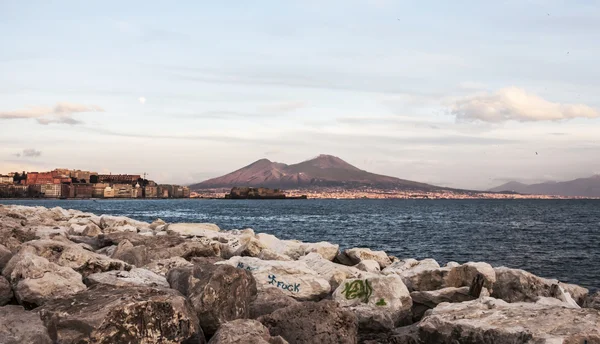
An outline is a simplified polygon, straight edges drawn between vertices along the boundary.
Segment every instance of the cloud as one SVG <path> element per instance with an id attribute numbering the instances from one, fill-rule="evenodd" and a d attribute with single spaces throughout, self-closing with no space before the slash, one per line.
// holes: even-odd
<path id="1" fill-rule="evenodd" d="M 52 107 L 30 106 L 22 109 L 11 111 L 0 111 L 0 120 L 17 119 L 36 119 L 37 122 L 41 124 L 46 125 L 54 123 L 59 124 L 66 124 L 73 125 L 82 123 L 82 122 L 72 117 L 75 113 L 98 112 L 104 112 L 104 109 L 96 105 L 85 105 L 65 102 L 61 102 Z"/>
<path id="2" fill-rule="evenodd" d="M 37 157 L 41 156 L 42 152 L 32 148 L 30 149 L 24 149 L 22 153 L 22 156 L 27 157 Z M 18 156 L 20 156 L 19 154 Z"/>
<path id="3" fill-rule="evenodd" d="M 146 100 L 146 99 L 145 97 L 141 97 L 140 96 L 139 101 L 141 104 L 145 104 Z"/>
<path id="4" fill-rule="evenodd" d="M 496 123 L 500 122 L 511 121 L 527 122 L 532 121 L 553 121 L 566 120 L 576 118 L 593 118 L 600 117 L 600 111 L 583 104 L 568 104 L 554 103 L 519 88 L 513 87 L 502 89 L 494 93 L 483 93 L 461 98 L 455 101 L 450 111 L 455 116 L 457 120 L 470 121 L 479 121 Z"/>
<path id="5" fill-rule="evenodd" d="M 260 107 L 260 110 L 270 112 L 288 112 L 307 107 L 307 102 L 297 101 L 288 101 L 286 102 L 282 102 L 264 105 Z"/>

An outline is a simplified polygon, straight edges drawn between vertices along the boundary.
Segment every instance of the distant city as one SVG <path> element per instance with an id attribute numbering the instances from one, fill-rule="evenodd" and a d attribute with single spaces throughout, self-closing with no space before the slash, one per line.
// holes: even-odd
<path id="1" fill-rule="evenodd" d="M 48 172 L 13 172 L 6 175 L 0 175 L 0 198 L 42 198 L 65 199 L 88 199 L 92 198 L 107 199 L 122 199 L 131 198 L 136 199 L 145 198 L 149 199 L 166 198 L 190 198 L 190 189 L 185 186 L 166 184 L 159 184 L 140 175 L 134 174 L 99 174 L 95 172 L 89 171 L 62 169 L 56 169 Z"/>

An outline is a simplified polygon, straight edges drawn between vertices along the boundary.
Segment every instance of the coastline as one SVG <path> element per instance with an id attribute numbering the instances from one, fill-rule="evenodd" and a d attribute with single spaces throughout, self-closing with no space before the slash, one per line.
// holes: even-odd
<path id="1" fill-rule="evenodd" d="M 313 243 L 285 240 L 249 229 L 223 230 L 214 224 L 192 223 L 167 223 L 159 219 L 149 223 L 120 216 L 101 215 L 57 208 L 0 205 L 0 264 L 3 268 L 0 280 L 0 302 L 12 304 L 0 308 L 0 320 L 22 322 L 21 342 L 28 342 L 27 336 L 36 333 L 58 342 L 71 338 L 90 340 L 97 338 L 117 342 L 121 332 L 105 332 L 105 324 L 126 328 L 132 341 L 152 343 L 192 341 L 196 343 L 227 343 L 218 339 L 236 335 L 243 342 L 252 338 L 243 334 L 258 328 L 268 343 L 285 343 L 302 337 L 302 343 L 312 343 L 317 337 L 321 343 L 431 343 L 442 343 L 483 336 L 491 343 L 512 336 L 529 340 L 587 340 L 592 343 L 600 339 L 600 294 L 590 295 L 587 288 L 539 277 L 522 270 L 490 265 L 484 262 L 448 263 L 442 266 L 432 259 L 400 259 L 383 252 L 358 247 L 341 250 L 338 244 L 326 242 Z M 72 325 L 76 317 L 87 329 Z M 45 270 L 43 275 L 36 274 L 37 265 Z M 172 322 L 173 315 L 184 321 Z M 144 295 L 139 301 L 134 295 Z M 487 317 L 477 316 L 486 311 Z"/>

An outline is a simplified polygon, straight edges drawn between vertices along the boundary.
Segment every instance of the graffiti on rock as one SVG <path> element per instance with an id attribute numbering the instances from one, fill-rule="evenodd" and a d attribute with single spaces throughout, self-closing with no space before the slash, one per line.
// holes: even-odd
<path id="1" fill-rule="evenodd" d="M 367 303 L 373 291 L 372 287 L 369 281 L 365 279 L 366 280 L 355 280 L 351 282 L 346 282 L 344 289 L 342 292 L 347 300 L 360 299 L 362 302 Z"/>
<path id="2" fill-rule="evenodd" d="M 259 269 L 256 267 L 252 267 L 241 262 L 238 262 L 237 266 L 235 267 L 242 269 L 248 270 L 249 271 L 253 271 Z"/>
<path id="3" fill-rule="evenodd" d="M 277 277 L 274 275 L 270 275 L 268 276 L 269 280 L 268 284 L 274 285 L 277 287 L 288 291 L 294 293 L 300 292 L 300 285 L 299 283 L 295 283 L 289 284 L 281 281 L 277 281 Z"/>

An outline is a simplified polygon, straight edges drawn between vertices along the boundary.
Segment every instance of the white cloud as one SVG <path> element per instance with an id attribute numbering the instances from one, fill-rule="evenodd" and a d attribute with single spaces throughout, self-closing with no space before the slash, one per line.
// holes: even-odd
<path id="1" fill-rule="evenodd" d="M 146 99 L 145 97 L 141 97 L 140 96 L 139 101 L 141 104 L 145 104 L 146 100 Z"/>
<path id="2" fill-rule="evenodd" d="M 22 155 L 25 157 L 37 157 L 41 156 L 42 152 L 32 148 L 33 149 L 24 149 Z"/>
<path id="3" fill-rule="evenodd" d="M 260 107 L 260 110 L 270 112 L 288 112 L 307 107 L 307 102 L 297 101 L 288 101 L 286 102 L 281 102 L 269 104 L 264 105 Z"/>
<path id="4" fill-rule="evenodd" d="M 492 122 L 517 121 L 523 122 L 532 121 L 551 121 L 566 120 L 576 118 L 593 118 L 600 117 L 600 111 L 583 104 L 570 104 L 554 103 L 519 88 L 513 87 L 502 89 L 494 93 L 482 93 L 461 98 L 455 101 L 451 109 L 451 113 L 456 116 L 457 120 Z"/>
<path id="5" fill-rule="evenodd" d="M 0 120 L 15 119 L 27 119 L 34 118 L 39 123 L 45 125 L 52 124 L 52 123 L 73 125 L 82 123 L 82 122 L 72 117 L 75 113 L 96 112 L 104 112 L 104 109 L 96 105 L 85 105 L 65 102 L 61 102 L 52 107 L 30 106 L 22 109 L 11 111 L 0 111 Z"/>

